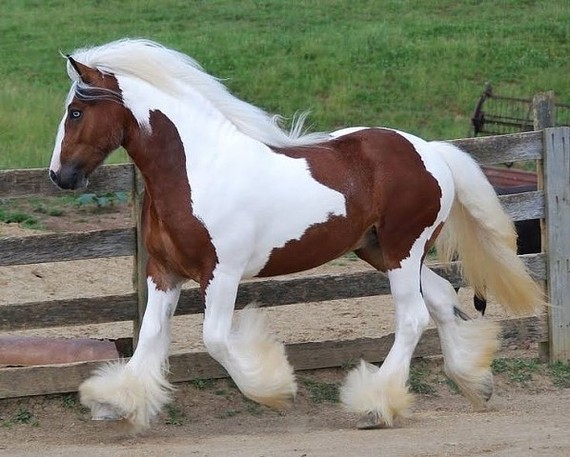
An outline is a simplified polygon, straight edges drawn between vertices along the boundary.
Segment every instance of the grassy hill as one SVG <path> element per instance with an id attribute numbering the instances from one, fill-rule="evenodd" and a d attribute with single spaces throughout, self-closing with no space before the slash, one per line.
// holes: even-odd
<path id="1" fill-rule="evenodd" d="M 311 0 L 192 0 L 88 0 L 73 2 L 62 0 L 3 0 L 0 7 L 0 169 L 47 166 L 69 85 L 60 53 L 128 36 L 147 37 L 184 52 L 201 62 L 208 72 L 222 78 L 236 95 L 269 111 L 291 116 L 297 111 L 309 109 L 313 129 L 329 130 L 348 125 L 385 125 L 414 133 L 429 139 L 466 137 L 474 105 L 486 81 L 492 81 L 498 94 L 529 96 L 541 90 L 554 90 L 564 102 L 570 100 L 568 77 L 570 73 L 570 3 L 555 1 L 511 1 Z"/>

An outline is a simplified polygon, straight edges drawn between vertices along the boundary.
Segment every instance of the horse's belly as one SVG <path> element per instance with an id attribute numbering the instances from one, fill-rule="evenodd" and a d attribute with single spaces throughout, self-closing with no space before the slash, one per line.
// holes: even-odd
<path id="1" fill-rule="evenodd" d="M 266 263 L 256 276 L 260 277 L 273 276 L 293 273 L 310 269 L 324 264 L 360 247 L 363 237 L 368 230 L 368 226 L 361 225 L 341 216 L 332 216 L 329 220 L 323 223 L 314 225 L 308 228 L 301 238 L 288 241 L 284 246 L 272 250 Z"/>

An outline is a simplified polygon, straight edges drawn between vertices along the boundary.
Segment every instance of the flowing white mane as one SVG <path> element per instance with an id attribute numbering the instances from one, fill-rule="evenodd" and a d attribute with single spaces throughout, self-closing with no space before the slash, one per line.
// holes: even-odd
<path id="1" fill-rule="evenodd" d="M 71 56 L 79 62 L 103 72 L 141 79 L 166 92 L 176 94 L 181 92 L 181 84 L 189 86 L 198 91 L 214 105 L 217 109 L 243 133 L 270 146 L 283 147 L 308 145 L 321 142 L 330 138 L 328 134 L 320 133 L 303 134 L 303 125 L 307 114 L 302 114 L 294 118 L 291 130 L 287 131 L 280 127 L 281 116 L 271 115 L 256 106 L 247 103 L 233 96 L 219 80 L 205 72 L 195 60 L 186 55 L 146 39 L 123 39 L 100 46 L 76 50 Z M 68 63 L 68 72 L 72 77 L 73 71 Z"/>

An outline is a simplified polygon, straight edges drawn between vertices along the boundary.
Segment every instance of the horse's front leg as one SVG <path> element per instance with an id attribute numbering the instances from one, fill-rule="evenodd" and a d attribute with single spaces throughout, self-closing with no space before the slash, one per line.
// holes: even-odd
<path id="1" fill-rule="evenodd" d="M 126 364 L 122 362 L 108 364 L 98 369 L 91 378 L 87 379 L 79 388 L 81 403 L 91 409 L 92 418 L 98 420 L 125 420 L 130 432 L 137 432 L 149 427 L 152 418 L 158 414 L 163 406 L 169 399 L 170 385 L 165 377 L 168 367 L 168 351 L 170 340 L 170 319 L 177 305 L 180 293 L 180 285 L 173 282 L 167 282 L 159 275 L 149 275 L 147 279 L 148 291 L 148 299 L 139 336 L 138 344 L 132 357 Z"/>
<path id="2" fill-rule="evenodd" d="M 232 326 L 232 319 L 240 276 L 225 271 L 219 266 L 214 270 L 213 278 L 205 289 L 205 301 L 206 305 L 203 332 L 204 343 L 210 355 L 224 367 L 244 395 L 253 400 L 274 408 L 281 408 L 287 405 L 296 393 L 297 388 L 292 368 L 286 357 L 284 345 L 276 340 L 267 330 L 263 312 L 251 306 L 241 311 L 239 320 Z"/>

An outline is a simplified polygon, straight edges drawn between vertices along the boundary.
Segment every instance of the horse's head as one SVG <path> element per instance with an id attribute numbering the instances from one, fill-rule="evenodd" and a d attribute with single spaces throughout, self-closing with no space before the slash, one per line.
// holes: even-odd
<path id="1" fill-rule="evenodd" d="M 64 189 L 75 189 L 87 186 L 88 177 L 105 159 L 108 155 L 122 144 L 127 129 L 129 112 L 123 105 L 121 91 L 116 79 L 112 74 L 108 74 L 75 61 L 72 57 L 68 57 L 68 71 L 73 82 L 66 104 L 66 112 L 59 126 L 49 171 L 50 177 L 55 184 Z"/>

